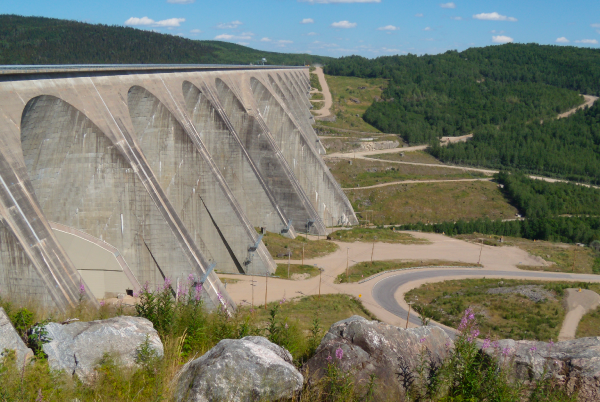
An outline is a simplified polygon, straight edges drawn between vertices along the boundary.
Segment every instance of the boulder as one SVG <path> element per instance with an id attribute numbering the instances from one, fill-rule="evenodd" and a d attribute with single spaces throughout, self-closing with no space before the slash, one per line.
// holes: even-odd
<path id="1" fill-rule="evenodd" d="M 2 307 L 0 307 L 0 360 L 4 359 L 7 350 L 14 350 L 16 354 L 16 362 L 18 367 L 22 367 L 27 361 L 33 357 L 33 351 L 27 347 L 13 326 L 8 316 Z"/>
<path id="2" fill-rule="evenodd" d="M 310 383 L 318 382 L 324 377 L 328 364 L 336 364 L 344 372 L 351 372 L 355 377 L 355 389 L 359 393 L 366 388 L 372 374 L 376 375 L 375 400 L 404 400 L 405 390 L 414 378 L 415 368 L 426 358 L 430 367 L 439 367 L 454 343 L 440 327 L 424 327 L 404 329 L 376 321 L 370 321 L 358 316 L 353 317 L 333 324 L 318 347 L 315 355 L 302 368 Z"/>
<path id="3" fill-rule="evenodd" d="M 527 381 L 540 380 L 543 376 L 556 378 L 570 390 L 578 390 L 578 401 L 600 401 L 600 337 L 590 337 L 553 343 L 533 341 L 515 341 L 511 339 L 500 340 L 492 347 L 485 349 L 486 354 L 498 356 L 501 364 L 508 364 L 512 369 L 514 378 Z"/>
<path id="4" fill-rule="evenodd" d="M 109 354 L 118 361 L 122 367 L 133 367 L 136 363 L 136 359 L 140 346 L 148 339 L 150 348 L 154 350 L 158 357 L 162 357 L 164 352 L 162 343 L 157 332 L 150 321 L 140 317 L 121 316 L 103 320 L 84 322 L 72 322 L 68 324 L 50 323 L 45 326 L 50 342 L 43 345 L 42 349 L 48 356 L 48 361 L 51 369 L 62 370 L 76 375 L 83 381 L 91 381 L 95 373 L 95 367 L 105 354 Z"/>
<path id="5" fill-rule="evenodd" d="M 283 399 L 290 399 L 301 391 L 304 381 L 303 377 L 292 363 L 292 356 L 288 351 L 274 344 L 262 337 L 246 337 L 238 340 L 226 339 L 221 341 L 203 356 L 188 363 L 178 374 L 177 387 L 175 393 L 177 401 L 192 401 L 196 402 L 213 401 L 232 401 L 236 402 L 265 401 L 275 401 Z"/>

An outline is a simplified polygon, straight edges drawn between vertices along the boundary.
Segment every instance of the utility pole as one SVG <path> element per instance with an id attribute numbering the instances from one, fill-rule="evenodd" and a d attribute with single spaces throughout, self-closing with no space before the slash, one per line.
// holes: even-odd
<path id="1" fill-rule="evenodd" d="M 255 287 L 254 282 L 255 282 L 254 280 L 254 276 L 252 276 L 251 284 L 252 288 L 252 301 L 251 306 L 253 310 L 254 300 L 254 285 Z"/>
<path id="2" fill-rule="evenodd" d="M 371 259 L 371 265 L 373 265 L 373 258 L 374 250 L 375 242 L 377 239 L 377 237 L 374 237 L 374 240 L 372 248 Z"/>
<path id="3" fill-rule="evenodd" d="M 410 316 L 411 305 L 414 303 L 410 302 L 408 304 L 409 306 L 407 318 L 406 323 L 405 329 L 409 328 L 408 327 L 408 324 Z"/>
<path id="4" fill-rule="evenodd" d="M 291 252 L 292 251 L 288 250 L 288 280 L 290 277 L 290 264 Z"/>
<path id="5" fill-rule="evenodd" d="M 302 246 L 302 265 L 304 265 L 304 243 Z"/>
<path id="6" fill-rule="evenodd" d="M 320 300 L 321 292 L 321 283 L 322 273 L 323 269 L 319 267 L 319 269 L 318 267 L 320 273 L 319 284 L 319 293 L 318 297 Z M 316 267 L 316 264 L 315 265 Z"/>
<path id="7" fill-rule="evenodd" d="M 478 264 L 479 266 L 480 262 L 482 253 L 483 242 L 483 239 L 481 239 L 481 245 L 479 257 Z"/>
<path id="8" fill-rule="evenodd" d="M 267 310 L 267 299 L 268 281 L 268 273 L 266 273 L 265 276 L 265 287 L 266 285 L 265 292 L 265 310 Z"/>
<path id="9" fill-rule="evenodd" d="M 577 246 L 575 246 L 573 258 L 572 272 L 574 272 L 575 263 Z"/>
<path id="10" fill-rule="evenodd" d="M 349 247 L 347 247 L 347 265 L 346 270 L 347 280 L 349 283 Z"/>

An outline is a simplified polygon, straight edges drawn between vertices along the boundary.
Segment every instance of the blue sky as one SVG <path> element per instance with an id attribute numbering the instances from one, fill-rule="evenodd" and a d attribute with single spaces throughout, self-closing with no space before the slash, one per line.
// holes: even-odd
<path id="1" fill-rule="evenodd" d="M 435 54 L 451 49 L 459 50 L 509 42 L 569 45 L 598 48 L 600 41 L 600 0 L 555 1 L 525 0 L 456 1 L 354 0 L 137 0 L 4 0 L 0 6 L 0 13 L 41 16 L 115 25 L 124 25 L 176 35 L 192 39 L 218 39 L 242 44 L 262 50 L 287 52 L 303 52 L 337 57 L 357 53 L 366 57 L 395 54 Z"/>

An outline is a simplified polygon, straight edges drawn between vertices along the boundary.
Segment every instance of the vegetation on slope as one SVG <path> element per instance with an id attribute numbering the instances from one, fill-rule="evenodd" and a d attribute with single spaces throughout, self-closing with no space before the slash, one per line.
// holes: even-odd
<path id="1" fill-rule="evenodd" d="M 304 65 L 304 63 L 326 63 L 330 58 L 305 54 L 289 54 L 261 51 L 228 42 L 192 40 L 173 35 L 157 33 L 133 28 L 38 17 L 25 17 L 14 15 L 0 15 L 0 64 L 12 65 L 17 64 L 189 64 L 245 64 L 256 63 L 263 58 L 267 58 L 267 64 L 285 65 Z"/>
<path id="2" fill-rule="evenodd" d="M 298 260 L 302 258 L 303 249 L 304 251 L 304 259 L 310 259 L 320 257 L 335 252 L 338 248 L 336 244 L 326 240 L 310 240 L 299 234 L 294 240 L 279 234 L 267 232 L 263 238 L 263 242 L 273 258 L 283 259 L 288 257 L 288 253 L 291 253 L 291 259 Z"/>
<path id="3" fill-rule="evenodd" d="M 507 124 L 500 128 L 489 126 L 482 127 L 476 131 L 472 139 L 464 143 L 451 144 L 446 147 L 432 146 L 430 153 L 445 162 L 501 168 L 518 169 L 527 172 L 582 181 L 589 181 L 600 184 L 600 101 L 590 108 L 579 111 L 567 118 L 545 120 L 542 125 L 537 121 L 526 124 Z"/>
<path id="4" fill-rule="evenodd" d="M 582 103 L 579 93 L 592 95 L 600 92 L 600 50 L 569 47 L 508 44 L 481 48 L 472 48 L 462 52 L 450 51 L 439 55 L 418 57 L 414 55 L 381 57 L 371 60 L 357 56 L 345 57 L 330 61 L 325 68 L 326 74 L 370 78 L 384 78 L 390 80 L 390 84 L 383 93 L 383 102 L 374 102 L 364 115 L 364 120 L 382 131 L 400 133 L 409 143 L 426 143 L 442 136 L 453 136 L 467 134 L 488 124 L 524 123 L 531 120 L 548 118 L 575 105 Z"/>

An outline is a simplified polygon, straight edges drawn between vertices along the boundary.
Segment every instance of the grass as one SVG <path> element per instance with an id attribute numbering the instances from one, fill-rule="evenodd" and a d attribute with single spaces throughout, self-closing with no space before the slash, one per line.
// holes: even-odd
<path id="1" fill-rule="evenodd" d="M 596 309 L 589 312 L 583 316 L 578 326 L 576 333 L 576 338 L 587 337 L 600 336 L 600 308 L 597 307 Z"/>
<path id="2" fill-rule="evenodd" d="M 325 77 L 331 92 L 333 100 L 332 113 L 337 117 L 335 122 L 320 121 L 320 125 L 329 127 L 358 130 L 360 131 L 376 133 L 380 131 L 364 121 L 362 117 L 367 108 L 370 106 L 376 97 L 380 97 L 383 90 L 388 85 L 386 80 L 382 79 L 366 79 L 354 77 L 331 76 L 327 75 Z M 351 98 L 358 99 L 360 103 L 351 102 Z M 365 87 L 365 89 L 357 89 L 360 87 Z"/>
<path id="3" fill-rule="evenodd" d="M 238 279 L 226 278 L 219 277 L 220 281 L 224 284 L 234 284 L 240 281 Z"/>
<path id="4" fill-rule="evenodd" d="M 596 254 L 590 247 L 580 247 L 575 245 L 569 244 L 545 241 L 535 241 L 521 238 L 507 237 L 503 237 L 503 242 L 499 242 L 500 236 L 490 235 L 473 234 L 469 235 L 461 235 L 455 236 L 456 238 L 478 242 L 483 238 L 486 245 L 499 246 L 514 246 L 554 264 L 546 266 L 541 265 L 533 266 L 519 265 L 519 268 L 528 270 L 543 271 L 593 274 L 594 266 L 596 262 Z"/>
<path id="5" fill-rule="evenodd" d="M 321 93 L 313 93 L 311 96 L 311 100 L 324 100 L 324 95 Z"/>
<path id="6" fill-rule="evenodd" d="M 453 266 L 459 266 L 463 267 L 467 266 L 477 267 L 481 265 L 462 262 L 441 260 L 390 260 L 386 261 L 361 262 L 349 267 L 348 277 L 345 273 L 341 274 L 336 278 L 335 283 L 348 283 L 357 282 L 370 276 L 381 272 L 405 268 L 420 267 Z"/>
<path id="7" fill-rule="evenodd" d="M 404 184 L 392 185 L 379 188 L 345 191 L 356 212 L 372 211 L 373 218 L 372 222 L 377 225 L 390 224 L 401 224 L 422 222 L 431 223 L 463 219 L 468 220 L 487 217 L 493 220 L 510 218 L 514 217 L 518 210 L 507 202 L 495 183 L 484 181 L 473 182 Z"/>
<path id="8" fill-rule="evenodd" d="M 449 180 L 462 179 L 481 178 L 486 177 L 481 173 L 470 173 L 455 169 L 441 167 L 410 165 L 388 163 L 381 161 L 358 159 L 349 160 L 339 159 L 330 159 L 326 162 L 332 174 L 342 187 L 349 188 L 368 186 L 396 181 L 415 180 Z"/>
<path id="9" fill-rule="evenodd" d="M 391 141 L 402 145 L 402 141 L 400 137 L 396 135 L 380 135 L 369 137 L 369 134 L 351 133 L 344 133 L 340 134 L 333 134 L 338 138 L 321 138 L 323 145 L 329 154 L 338 152 L 343 153 L 359 152 L 365 149 L 361 148 L 361 144 L 384 141 Z M 373 138 L 373 141 L 364 141 L 365 138 Z M 331 132 L 326 134 L 332 134 Z M 347 134 L 349 135 L 342 135 Z"/>
<path id="10" fill-rule="evenodd" d="M 312 102 L 313 108 L 312 110 L 315 111 L 317 111 L 323 108 L 324 106 L 324 102 L 318 101 L 314 102 Z"/>
<path id="11" fill-rule="evenodd" d="M 288 300 L 281 304 L 281 314 L 287 321 L 292 322 L 304 333 L 308 333 L 312 325 L 315 318 L 318 318 L 319 324 L 323 331 L 327 331 L 333 323 L 350 317 L 353 315 L 358 315 L 371 320 L 376 319 L 364 306 L 360 300 L 352 296 L 340 294 L 327 294 L 329 295 L 313 296 L 307 296 Z M 265 326 L 268 322 L 269 316 L 269 310 L 276 306 L 280 302 L 272 302 L 267 305 L 267 311 L 264 306 L 257 308 L 253 316 L 253 320 L 261 326 Z"/>
<path id="12" fill-rule="evenodd" d="M 418 163 L 437 164 L 443 165 L 443 163 L 429 154 L 423 151 L 417 151 L 405 152 L 403 157 L 401 154 L 402 150 L 398 150 L 401 152 L 395 153 L 381 154 L 369 156 L 370 158 L 384 160 L 397 161 Z"/>
<path id="13" fill-rule="evenodd" d="M 311 87 L 317 89 L 317 90 L 322 92 L 322 87 L 316 74 L 311 72 L 310 75 L 310 83 Z"/>
<path id="14" fill-rule="evenodd" d="M 355 242 L 369 242 L 367 243 L 378 242 L 400 244 L 429 244 L 428 240 L 420 238 L 417 238 L 410 234 L 400 232 L 396 232 L 390 229 L 380 229 L 355 227 L 355 228 L 348 230 L 339 230 L 332 233 L 329 235 L 334 240 L 350 243 Z"/>
<path id="15" fill-rule="evenodd" d="M 283 264 L 278 264 L 275 275 L 283 279 L 294 279 L 294 275 L 303 279 L 307 279 L 319 275 L 319 270 L 312 265 L 290 264 L 289 269 L 289 278 L 288 275 L 288 263 Z"/>
<path id="16" fill-rule="evenodd" d="M 515 340 L 524 339 L 535 339 L 545 341 L 552 339 L 556 340 L 565 314 L 560 295 L 553 291 L 555 298 L 536 303 L 519 294 L 488 294 L 487 290 L 492 288 L 542 284 L 542 282 L 492 279 L 466 279 L 427 284 L 408 292 L 404 298 L 408 301 L 414 303 L 415 311 L 419 312 L 432 319 L 450 327 L 457 328 L 459 324 L 465 309 L 471 307 L 475 312 L 478 323 L 482 333 L 496 339 L 510 338 Z"/>
<path id="17" fill-rule="evenodd" d="M 291 251 L 291 259 L 301 259 L 304 245 L 304 259 L 310 259 L 320 257 L 334 252 L 339 248 L 336 244 L 326 240 L 309 240 L 300 235 L 293 239 L 288 238 L 278 234 L 268 232 L 263 238 L 263 242 L 273 258 L 283 259 L 287 258 L 287 254 Z"/>

